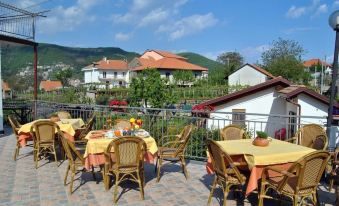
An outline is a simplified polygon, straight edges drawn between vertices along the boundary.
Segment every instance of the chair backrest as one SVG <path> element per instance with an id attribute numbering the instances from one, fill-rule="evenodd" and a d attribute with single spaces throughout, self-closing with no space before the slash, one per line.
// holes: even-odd
<path id="1" fill-rule="evenodd" d="M 175 153 L 175 156 L 182 155 L 184 154 L 187 144 L 191 135 L 190 135 L 192 131 L 193 127 L 193 125 L 191 124 L 187 125 L 186 125 L 183 130 L 180 134 L 182 135 L 177 139 L 178 143 L 177 145 L 176 143 L 176 147 L 177 149 Z"/>
<path id="2" fill-rule="evenodd" d="M 15 118 L 11 115 L 8 115 L 8 119 L 11 126 L 14 134 L 17 136 L 18 136 L 18 132 L 20 128 L 20 123 L 19 125 Z"/>
<path id="3" fill-rule="evenodd" d="M 328 144 L 328 139 L 326 135 L 318 135 L 315 139 L 313 143 L 312 148 L 318 150 L 325 150 L 327 148 Z"/>
<path id="4" fill-rule="evenodd" d="M 285 176 L 284 178 L 278 186 L 278 190 L 282 190 L 287 184 L 291 187 L 296 194 L 300 191 L 311 189 L 313 189 L 317 187 L 323 173 L 329 160 L 330 156 L 329 152 L 323 151 L 316 151 L 302 157 L 289 168 L 287 171 L 296 175 L 295 177 L 291 177 Z"/>
<path id="5" fill-rule="evenodd" d="M 129 121 L 129 120 L 122 119 L 119 119 L 115 120 L 115 123 L 114 128 L 117 129 L 125 129 L 127 126 L 128 128 L 132 126 L 131 125 Z"/>
<path id="6" fill-rule="evenodd" d="M 57 114 L 60 119 L 71 119 L 72 118 L 70 113 L 66 111 L 58 111 Z"/>
<path id="7" fill-rule="evenodd" d="M 59 133 L 60 129 L 59 126 L 55 123 L 51 121 L 45 120 L 34 122 L 31 128 L 31 135 L 36 138 L 34 139 L 39 143 L 47 142 L 50 143 L 54 143 L 55 141 L 55 139 L 56 129 Z"/>
<path id="8" fill-rule="evenodd" d="M 243 183 L 245 181 L 237 167 L 235 166 L 233 161 L 227 152 L 222 149 L 216 142 L 210 139 L 207 139 L 207 146 L 212 162 L 213 168 L 216 174 L 226 179 L 227 173 L 227 168 L 231 169 L 232 171 L 236 176 L 239 181 L 239 182 Z"/>
<path id="9" fill-rule="evenodd" d="M 86 137 L 85 136 L 92 130 L 94 124 L 95 116 L 94 114 L 89 120 L 87 124 L 86 124 L 84 129 L 82 130 L 81 131 L 81 132 L 78 137 L 78 139 L 82 139 Z"/>
<path id="10" fill-rule="evenodd" d="M 229 125 L 220 130 L 221 141 L 222 140 L 234 140 L 243 139 L 245 132 L 245 130 L 239 126 L 237 125 Z"/>
<path id="11" fill-rule="evenodd" d="M 136 169 L 140 167 L 140 163 L 142 163 L 144 158 L 144 155 L 146 151 L 146 145 L 142 138 L 138 137 L 126 136 L 127 137 L 122 137 L 112 140 L 106 149 L 105 153 L 105 157 L 106 163 L 108 163 L 110 168 L 114 163 L 118 169 L 125 168 L 134 168 Z"/>
<path id="12" fill-rule="evenodd" d="M 322 135 L 327 139 L 327 138 L 326 134 L 324 130 L 320 125 L 314 124 L 308 124 L 301 127 L 297 133 L 298 139 L 298 144 L 304 146 L 311 148 L 313 148 L 313 144 L 315 143 L 316 138 Z M 327 143 L 327 140 L 326 141 Z"/>
<path id="13" fill-rule="evenodd" d="M 66 138 L 62 132 L 58 132 L 58 134 L 61 140 L 62 144 L 63 147 L 66 155 L 70 163 L 70 165 L 74 165 L 74 164 L 77 158 L 78 159 L 83 163 L 84 166 L 84 159 L 82 155 L 80 153 L 76 148 L 73 142 Z"/>

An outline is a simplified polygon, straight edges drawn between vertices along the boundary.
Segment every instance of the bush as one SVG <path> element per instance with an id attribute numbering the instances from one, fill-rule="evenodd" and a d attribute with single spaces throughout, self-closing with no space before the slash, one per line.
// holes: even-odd
<path id="1" fill-rule="evenodd" d="M 96 104 L 101 105 L 107 105 L 108 104 L 109 96 L 105 95 L 99 95 L 96 99 Z"/>

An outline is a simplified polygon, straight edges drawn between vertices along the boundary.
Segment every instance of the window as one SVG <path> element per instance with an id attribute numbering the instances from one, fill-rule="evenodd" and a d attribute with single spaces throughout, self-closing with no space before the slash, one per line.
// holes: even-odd
<path id="1" fill-rule="evenodd" d="M 289 112 L 290 117 L 288 119 L 289 135 L 289 137 L 291 137 L 295 134 L 296 130 L 296 124 L 297 122 L 296 113 L 292 111 Z"/>
<path id="2" fill-rule="evenodd" d="M 114 78 L 117 78 L 117 72 L 114 72 Z"/>
<path id="3" fill-rule="evenodd" d="M 168 72 L 166 72 L 166 78 L 169 79 L 170 77 L 170 73 Z"/>
<path id="4" fill-rule="evenodd" d="M 195 79 L 196 77 L 197 79 L 198 75 L 197 73 L 193 74 L 195 75 Z"/>
<path id="5" fill-rule="evenodd" d="M 103 72 L 103 78 L 106 78 L 106 72 Z"/>
<path id="6" fill-rule="evenodd" d="M 246 114 L 245 116 L 246 110 L 244 109 L 232 109 L 232 124 L 241 125 L 245 125 L 245 124 Z"/>
<path id="7" fill-rule="evenodd" d="M 122 74 L 124 78 L 126 73 L 124 71 Z"/>

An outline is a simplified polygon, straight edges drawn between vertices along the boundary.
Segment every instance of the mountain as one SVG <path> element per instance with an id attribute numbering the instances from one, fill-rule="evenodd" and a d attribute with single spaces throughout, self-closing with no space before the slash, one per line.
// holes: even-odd
<path id="1" fill-rule="evenodd" d="M 207 68 L 210 70 L 219 69 L 223 68 L 223 66 L 222 64 L 218 62 L 205 57 L 199 54 L 190 52 L 182 52 L 184 53 L 179 53 L 176 55 L 182 56 L 188 59 L 188 63 L 189 62 L 193 64 L 196 64 L 203 67 Z"/>
<path id="2" fill-rule="evenodd" d="M 75 70 L 74 74 L 78 78 L 83 78 L 82 75 L 81 68 L 93 62 L 101 59 L 105 56 L 109 59 L 126 59 L 129 61 L 141 55 L 133 51 L 132 53 L 116 47 L 81 48 L 71 47 L 43 43 L 39 43 L 38 50 L 38 66 L 51 65 L 62 63 L 72 66 Z M 15 46 L 11 45 L 2 47 L 2 66 L 3 78 L 6 80 L 19 72 L 24 68 L 28 66 L 32 69 L 33 61 L 33 48 L 26 46 Z M 189 62 L 195 64 L 208 68 L 211 70 L 222 67 L 221 64 L 196 53 L 187 52 L 177 54 L 187 58 Z"/>
<path id="3" fill-rule="evenodd" d="M 101 59 L 105 56 L 109 59 L 125 59 L 130 60 L 140 55 L 134 52 L 128 52 L 119 48 L 115 47 L 84 48 L 68 47 L 50 44 L 40 43 L 38 47 L 38 65 L 54 65 L 60 63 L 68 64 L 75 68 L 76 71 L 80 71 L 80 69 L 94 61 L 97 61 Z M 17 73 L 20 69 L 25 67 L 28 65 L 32 65 L 33 61 L 33 48 L 26 46 L 10 46 L 2 48 L 2 60 L 3 76 L 10 76 Z"/>

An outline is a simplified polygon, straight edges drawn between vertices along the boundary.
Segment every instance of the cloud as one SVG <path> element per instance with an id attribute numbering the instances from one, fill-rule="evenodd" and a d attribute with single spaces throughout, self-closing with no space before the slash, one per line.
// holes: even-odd
<path id="1" fill-rule="evenodd" d="M 120 32 L 114 35 L 116 36 L 114 37 L 116 41 L 127 41 L 131 39 L 133 35 L 131 34 L 133 33 L 124 33 Z"/>
<path id="2" fill-rule="evenodd" d="M 169 11 L 167 10 L 161 9 L 163 8 L 159 8 L 154 10 L 153 10 L 147 15 L 140 20 L 140 22 L 138 26 L 146 26 L 151 24 L 155 24 L 161 22 L 166 19 L 167 19 L 169 15 Z"/>
<path id="3" fill-rule="evenodd" d="M 335 7 L 339 6 L 339 0 L 337 0 L 333 2 L 333 7 Z"/>
<path id="4" fill-rule="evenodd" d="M 297 18 L 306 13 L 306 7 L 299 7 L 299 8 L 295 6 L 291 6 L 293 7 L 290 7 L 286 14 L 286 17 L 291 18 Z"/>
<path id="5" fill-rule="evenodd" d="M 247 47 L 241 50 L 240 51 L 240 52 L 244 57 L 247 62 L 251 62 L 253 63 L 257 61 L 261 58 L 261 54 L 271 48 L 270 47 L 270 46 L 266 44 L 264 44 L 257 46 L 253 46 Z"/>
<path id="6" fill-rule="evenodd" d="M 208 13 L 204 15 L 194 15 L 187 17 L 185 17 L 173 23 L 171 23 L 164 25 L 159 26 L 157 32 L 160 33 L 165 33 L 169 35 L 169 40 L 173 41 L 182 38 L 182 37 L 194 34 L 206 29 L 207 28 L 215 25 L 218 21 L 219 20 L 214 17 L 213 13 Z"/>
<path id="7" fill-rule="evenodd" d="M 298 7 L 294 5 L 291 6 L 288 10 L 285 15 L 288 18 L 295 19 L 307 14 L 312 14 L 311 17 L 311 18 L 315 16 L 320 14 L 325 13 L 328 11 L 328 7 L 327 4 L 323 4 L 319 5 L 320 4 L 320 0 L 313 0 L 310 5 L 302 6 Z"/>
<path id="8" fill-rule="evenodd" d="M 53 33 L 65 31 L 72 31 L 78 26 L 82 24 L 94 21 L 96 17 L 90 14 L 90 10 L 96 5 L 102 1 L 92 0 L 78 0 L 74 5 L 68 7 L 58 6 L 52 10 L 49 14 L 47 18 L 43 18 L 39 19 L 37 28 L 38 32 L 45 33 Z"/>
<path id="9" fill-rule="evenodd" d="M 313 27 L 297 27 L 295 28 L 290 28 L 283 31 L 284 34 L 289 35 L 296 33 L 306 32 L 309 31 L 317 29 Z"/>

